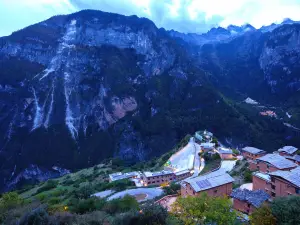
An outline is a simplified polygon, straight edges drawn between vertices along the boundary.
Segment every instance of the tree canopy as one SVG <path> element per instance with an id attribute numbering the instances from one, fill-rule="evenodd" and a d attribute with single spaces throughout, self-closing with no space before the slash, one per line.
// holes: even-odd
<path id="1" fill-rule="evenodd" d="M 289 196 L 287 197 L 283 197 L 275 198 L 271 205 L 271 209 L 273 214 L 277 220 L 277 224 L 280 225 L 290 225 L 299 224 L 300 218 L 300 196 Z"/>
<path id="2" fill-rule="evenodd" d="M 254 211 L 250 216 L 250 221 L 251 225 L 276 225 L 276 219 L 272 214 L 272 212 L 269 206 L 267 205 L 263 205 L 263 206 Z"/>
<path id="3" fill-rule="evenodd" d="M 232 205 L 230 200 L 225 197 L 210 197 L 206 194 L 202 194 L 202 195 L 195 197 L 188 196 L 187 198 L 183 198 L 179 197 L 173 205 L 172 209 L 172 213 L 186 224 L 192 225 L 193 224 L 200 224 L 215 223 L 219 225 L 229 225 L 234 224 L 235 220 L 237 216 L 237 213 L 231 209 Z"/>

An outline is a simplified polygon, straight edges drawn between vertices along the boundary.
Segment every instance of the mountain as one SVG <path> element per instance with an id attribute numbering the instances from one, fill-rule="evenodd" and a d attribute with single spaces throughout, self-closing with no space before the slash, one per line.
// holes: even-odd
<path id="1" fill-rule="evenodd" d="M 238 35 L 229 30 L 222 28 L 214 28 L 206 34 L 182 34 L 178 32 L 158 29 L 152 21 L 134 16 L 127 17 L 121 15 L 91 10 L 85 10 L 70 15 L 54 17 L 16 32 L 9 36 L 0 38 L 0 186 L 3 191 L 28 182 L 40 181 L 99 163 L 105 159 L 115 157 L 123 158 L 127 163 L 146 160 L 160 155 L 169 150 L 188 133 L 192 133 L 199 129 L 209 129 L 225 142 L 234 146 L 251 145 L 271 150 L 285 144 L 299 144 L 298 131 L 291 127 L 299 125 L 298 96 L 299 29 L 298 24 L 283 25 L 270 32 L 262 32 L 247 25 L 242 27 Z M 247 96 L 266 104 L 277 104 L 281 110 L 287 110 L 293 116 L 288 119 L 265 118 L 259 115 L 260 109 L 252 107 L 242 102 Z"/>

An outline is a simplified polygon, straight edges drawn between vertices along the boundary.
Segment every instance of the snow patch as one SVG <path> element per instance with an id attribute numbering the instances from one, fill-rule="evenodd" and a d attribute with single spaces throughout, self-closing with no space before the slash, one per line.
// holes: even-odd
<path id="1" fill-rule="evenodd" d="M 259 104 L 258 102 L 254 100 L 249 97 L 244 101 L 248 104 L 256 105 Z"/>

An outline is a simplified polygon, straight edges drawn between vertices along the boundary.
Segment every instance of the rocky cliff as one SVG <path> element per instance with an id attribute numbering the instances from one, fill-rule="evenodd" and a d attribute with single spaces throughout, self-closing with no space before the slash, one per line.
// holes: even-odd
<path id="1" fill-rule="evenodd" d="M 254 109 L 245 109 L 238 100 L 249 95 L 257 96 L 256 88 L 260 87 L 266 97 L 282 91 L 282 85 L 286 85 L 293 93 L 298 93 L 299 75 L 297 71 L 299 40 L 299 28 L 297 24 L 279 26 L 266 33 L 249 26 L 239 28 L 215 29 L 200 37 L 195 34 L 186 35 L 158 28 L 149 20 L 133 16 L 129 17 L 97 11 L 88 10 L 65 16 L 57 16 L 14 33 L 10 36 L 0 38 L 0 187 L 7 189 L 29 180 L 43 180 L 66 173 L 65 169 L 72 170 L 93 165 L 108 157 L 120 157 L 129 162 L 135 162 L 159 155 L 171 149 L 187 133 L 206 128 L 211 130 L 223 140 L 235 145 L 241 144 L 250 144 L 269 149 L 279 146 L 284 142 L 295 143 L 295 134 L 280 121 L 258 117 Z M 283 79 L 278 81 L 278 67 L 282 68 Z M 264 141 L 260 140 L 264 134 Z"/>

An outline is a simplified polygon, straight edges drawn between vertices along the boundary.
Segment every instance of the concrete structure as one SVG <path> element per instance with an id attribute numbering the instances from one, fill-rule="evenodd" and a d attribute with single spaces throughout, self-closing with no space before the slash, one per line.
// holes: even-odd
<path id="1" fill-rule="evenodd" d="M 213 150 L 214 150 L 215 146 L 215 143 L 205 142 L 207 143 L 201 143 L 200 146 L 202 151 L 207 152 Z"/>
<path id="2" fill-rule="evenodd" d="M 142 178 L 144 186 L 153 185 L 159 185 L 163 183 L 169 183 L 175 180 L 176 178 L 175 174 L 171 171 L 167 171 L 163 170 L 164 171 L 154 172 L 144 172 L 142 176 Z"/>
<path id="3" fill-rule="evenodd" d="M 234 180 L 232 177 L 223 170 L 218 170 L 218 171 L 207 174 L 206 175 L 188 179 L 184 180 L 181 185 L 181 196 L 185 197 L 188 196 L 195 196 L 199 195 L 203 193 L 206 193 L 210 196 L 227 196 L 231 194 L 232 190 L 232 184 Z"/>
<path id="4" fill-rule="evenodd" d="M 270 174 L 255 173 L 253 177 L 253 190 L 260 190 L 258 189 L 264 190 L 269 193 L 272 197 L 279 197 L 291 195 L 300 195 L 300 167 L 298 167 L 290 171 L 277 171 L 269 173 Z"/>
<path id="5" fill-rule="evenodd" d="M 230 149 L 222 147 L 219 147 L 217 150 L 217 151 L 220 155 L 221 159 L 225 160 L 228 159 L 232 159 L 233 157 L 233 151 Z"/>
<path id="6" fill-rule="evenodd" d="M 195 137 L 198 141 L 203 142 L 211 142 L 213 137 L 213 133 L 212 133 L 208 131 L 204 130 L 205 131 L 198 131 L 195 133 Z"/>
<path id="7" fill-rule="evenodd" d="M 141 172 L 137 171 L 133 172 L 131 172 L 125 173 L 120 172 L 114 173 L 109 175 L 109 181 L 111 182 L 124 179 L 136 178 L 140 176 L 141 174 Z"/>
<path id="8" fill-rule="evenodd" d="M 284 170 L 284 171 L 293 169 L 297 167 L 297 164 L 296 164 L 282 156 L 278 154 L 268 154 L 256 159 L 255 161 L 251 161 L 249 162 L 250 170 L 255 170 L 255 163 L 256 165 L 256 169 L 260 171 L 261 172 L 267 173 L 272 172 L 279 170 Z"/>
<path id="9" fill-rule="evenodd" d="M 298 149 L 296 147 L 290 146 L 285 146 L 282 148 L 278 149 L 279 154 L 282 156 L 293 156 L 295 153 L 296 155 L 296 153 Z"/>
<path id="10" fill-rule="evenodd" d="M 261 157 L 267 153 L 263 150 L 252 147 L 246 147 L 241 150 L 241 152 L 243 157 L 248 160 L 255 160 L 260 157 Z"/>
<path id="11" fill-rule="evenodd" d="M 262 190 L 258 190 L 252 191 L 245 189 L 234 189 L 232 192 L 231 196 L 233 199 L 233 208 L 237 210 L 247 214 L 251 214 L 256 208 L 258 208 L 265 202 L 270 198 L 270 195 L 266 193 L 266 192 Z"/>

